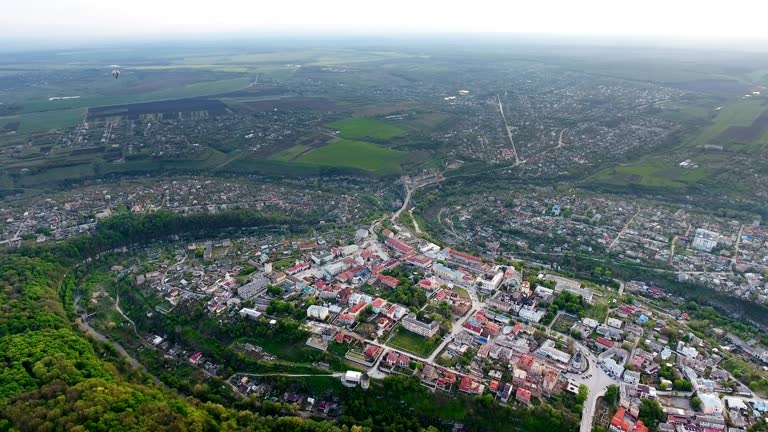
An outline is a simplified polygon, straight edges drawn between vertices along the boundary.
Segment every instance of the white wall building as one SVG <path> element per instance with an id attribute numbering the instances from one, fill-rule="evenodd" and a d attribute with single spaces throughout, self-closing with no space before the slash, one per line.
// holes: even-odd
<path id="1" fill-rule="evenodd" d="M 626 370 L 624 373 L 623 378 L 624 382 L 628 384 L 635 385 L 639 384 L 641 376 L 641 372 Z"/>
<path id="2" fill-rule="evenodd" d="M 329 310 L 326 306 L 312 305 L 307 308 L 307 317 L 310 318 L 319 320 L 324 321 L 329 316 Z"/>
<path id="3" fill-rule="evenodd" d="M 534 308 L 529 306 L 524 306 L 526 307 L 521 308 L 518 313 L 519 317 L 529 322 L 538 323 L 544 315 L 545 312 L 542 310 L 538 310 Z"/>
<path id="4" fill-rule="evenodd" d="M 357 386 L 360 382 L 362 378 L 362 373 L 357 371 L 347 371 L 342 377 L 342 382 L 345 386 L 349 387 L 353 387 Z"/>
<path id="5" fill-rule="evenodd" d="M 720 415 L 723 411 L 723 407 L 722 402 L 718 395 L 713 393 L 700 393 L 698 395 L 702 402 L 702 410 L 703 414 L 708 415 Z"/>
<path id="6" fill-rule="evenodd" d="M 415 314 L 408 314 L 402 321 L 404 328 L 412 332 L 428 338 L 435 336 L 439 329 L 439 325 L 435 320 L 429 323 L 425 323 L 417 319 Z"/>
<path id="7" fill-rule="evenodd" d="M 702 251 L 707 252 L 711 252 L 717 244 L 717 239 L 719 238 L 719 234 L 715 232 L 700 228 L 696 230 L 694 239 L 692 245 L 693 248 Z"/>
<path id="8" fill-rule="evenodd" d="M 487 291 L 493 291 L 497 289 L 503 280 L 504 274 L 502 271 L 498 271 L 490 280 L 482 278 L 483 277 L 478 277 L 477 281 L 481 289 Z"/>

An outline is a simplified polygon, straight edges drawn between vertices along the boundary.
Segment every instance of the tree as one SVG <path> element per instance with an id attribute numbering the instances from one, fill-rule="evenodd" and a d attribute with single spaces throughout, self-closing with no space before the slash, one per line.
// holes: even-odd
<path id="1" fill-rule="evenodd" d="M 619 390 L 618 386 L 612 384 L 608 386 L 604 397 L 605 401 L 611 405 L 611 406 L 615 406 L 618 400 Z"/>
<path id="2" fill-rule="evenodd" d="M 581 384 L 580 386 L 579 384 L 578 394 L 576 398 L 579 404 L 582 404 L 587 400 L 588 396 L 589 390 L 587 386 L 583 384 Z"/>
<path id="3" fill-rule="evenodd" d="M 279 286 L 273 285 L 271 285 L 271 284 L 267 286 L 267 291 L 270 295 L 274 297 L 282 295 L 284 292 L 283 288 Z"/>
<path id="4" fill-rule="evenodd" d="M 691 382 L 687 380 L 683 379 L 677 379 L 673 381 L 673 389 L 679 391 L 691 391 L 693 387 Z"/>
<path id="5" fill-rule="evenodd" d="M 648 399 L 643 399 L 639 412 L 639 418 L 649 429 L 653 431 L 657 430 L 659 423 L 666 417 L 661 406 L 656 400 Z"/>
<path id="6" fill-rule="evenodd" d="M 700 412 L 702 407 L 702 400 L 696 395 L 695 395 L 691 398 L 690 403 L 691 407 L 696 411 Z"/>

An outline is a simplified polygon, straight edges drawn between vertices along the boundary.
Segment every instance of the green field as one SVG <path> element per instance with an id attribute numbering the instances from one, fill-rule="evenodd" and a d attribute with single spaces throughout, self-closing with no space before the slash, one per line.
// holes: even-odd
<path id="1" fill-rule="evenodd" d="M 660 160 L 646 160 L 601 171 L 591 178 L 591 182 L 619 185 L 638 185 L 647 187 L 670 188 L 682 188 L 702 180 L 711 174 L 711 169 L 705 163 L 696 168 L 681 168 L 678 161 Z M 699 162 L 694 160 L 695 164 Z"/>
<path id="2" fill-rule="evenodd" d="M 404 350 L 423 357 L 428 357 L 438 346 L 441 340 L 437 336 L 433 338 L 429 339 L 411 332 L 400 326 L 395 331 L 394 336 L 387 342 L 390 346 Z"/>
<path id="3" fill-rule="evenodd" d="M 86 112 L 86 108 L 74 108 L 61 110 L 32 113 L 27 113 L 14 116 L 4 117 L 0 117 L 0 125 L 10 122 L 16 121 L 20 122 L 18 133 L 19 137 L 36 132 L 43 132 L 61 128 L 71 127 L 83 121 Z"/>
<path id="4" fill-rule="evenodd" d="M 334 122 L 327 125 L 329 127 L 340 131 L 341 138 L 359 140 L 361 139 L 386 140 L 403 135 L 405 131 L 400 128 L 377 120 L 366 118 L 352 118 Z"/>
<path id="5" fill-rule="evenodd" d="M 713 124 L 705 129 L 687 144 L 691 146 L 702 146 L 708 144 L 722 144 L 720 143 L 712 143 L 711 140 L 715 138 L 731 126 L 750 126 L 761 113 L 766 110 L 765 100 L 743 100 L 724 106 L 718 112 Z"/>
<path id="6" fill-rule="evenodd" d="M 383 175 L 388 174 L 394 174 L 400 172 L 400 163 L 406 153 L 385 148 L 367 142 L 342 139 L 306 153 L 295 161 L 298 163 L 313 166 L 325 166 L 342 167 L 359 169 Z M 277 155 L 277 160 L 287 160 L 304 150 L 303 145 L 301 149 L 291 148 Z"/>

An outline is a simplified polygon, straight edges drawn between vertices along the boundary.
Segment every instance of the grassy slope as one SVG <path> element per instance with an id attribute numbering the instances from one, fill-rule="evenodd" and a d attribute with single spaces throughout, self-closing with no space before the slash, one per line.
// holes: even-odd
<path id="1" fill-rule="evenodd" d="M 691 146 L 702 146 L 709 143 L 721 133 L 732 126 L 750 126 L 754 121 L 766 108 L 763 100 L 744 100 L 726 105 L 719 111 L 712 125 L 704 130 L 694 139 L 687 144 Z"/>
<path id="2" fill-rule="evenodd" d="M 677 160 L 672 160 L 666 157 L 662 158 L 647 158 L 631 163 L 610 168 L 596 174 L 589 180 L 593 182 L 616 185 L 624 185 L 631 184 L 649 187 L 679 189 L 701 181 L 723 166 L 727 162 L 722 155 L 701 155 L 697 153 L 689 155 L 695 164 L 699 164 L 699 168 L 683 168 L 678 165 L 686 157 L 681 157 Z M 689 141 L 682 145 L 691 149 L 709 144 L 726 144 L 715 141 L 717 137 L 731 126 L 749 126 L 766 108 L 764 100 L 740 100 L 726 105 L 718 112 L 710 126 L 705 128 Z M 761 149 L 768 138 L 768 133 L 749 148 Z"/>

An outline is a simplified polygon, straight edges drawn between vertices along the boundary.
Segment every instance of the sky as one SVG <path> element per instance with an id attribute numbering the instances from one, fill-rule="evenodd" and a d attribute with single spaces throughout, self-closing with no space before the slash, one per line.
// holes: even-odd
<path id="1" fill-rule="evenodd" d="M 753 39 L 768 40 L 768 1 L 761 0 L 580 0 L 275 0 L 4 0 L 0 13 L 0 45 L 3 37 L 18 39 L 74 39 L 173 36 L 212 34 L 310 33 L 315 32 L 340 34 L 349 33 L 495 33 L 554 34 L 607 37 L 611 36 L 652 37 L 687 39 Z"/>

